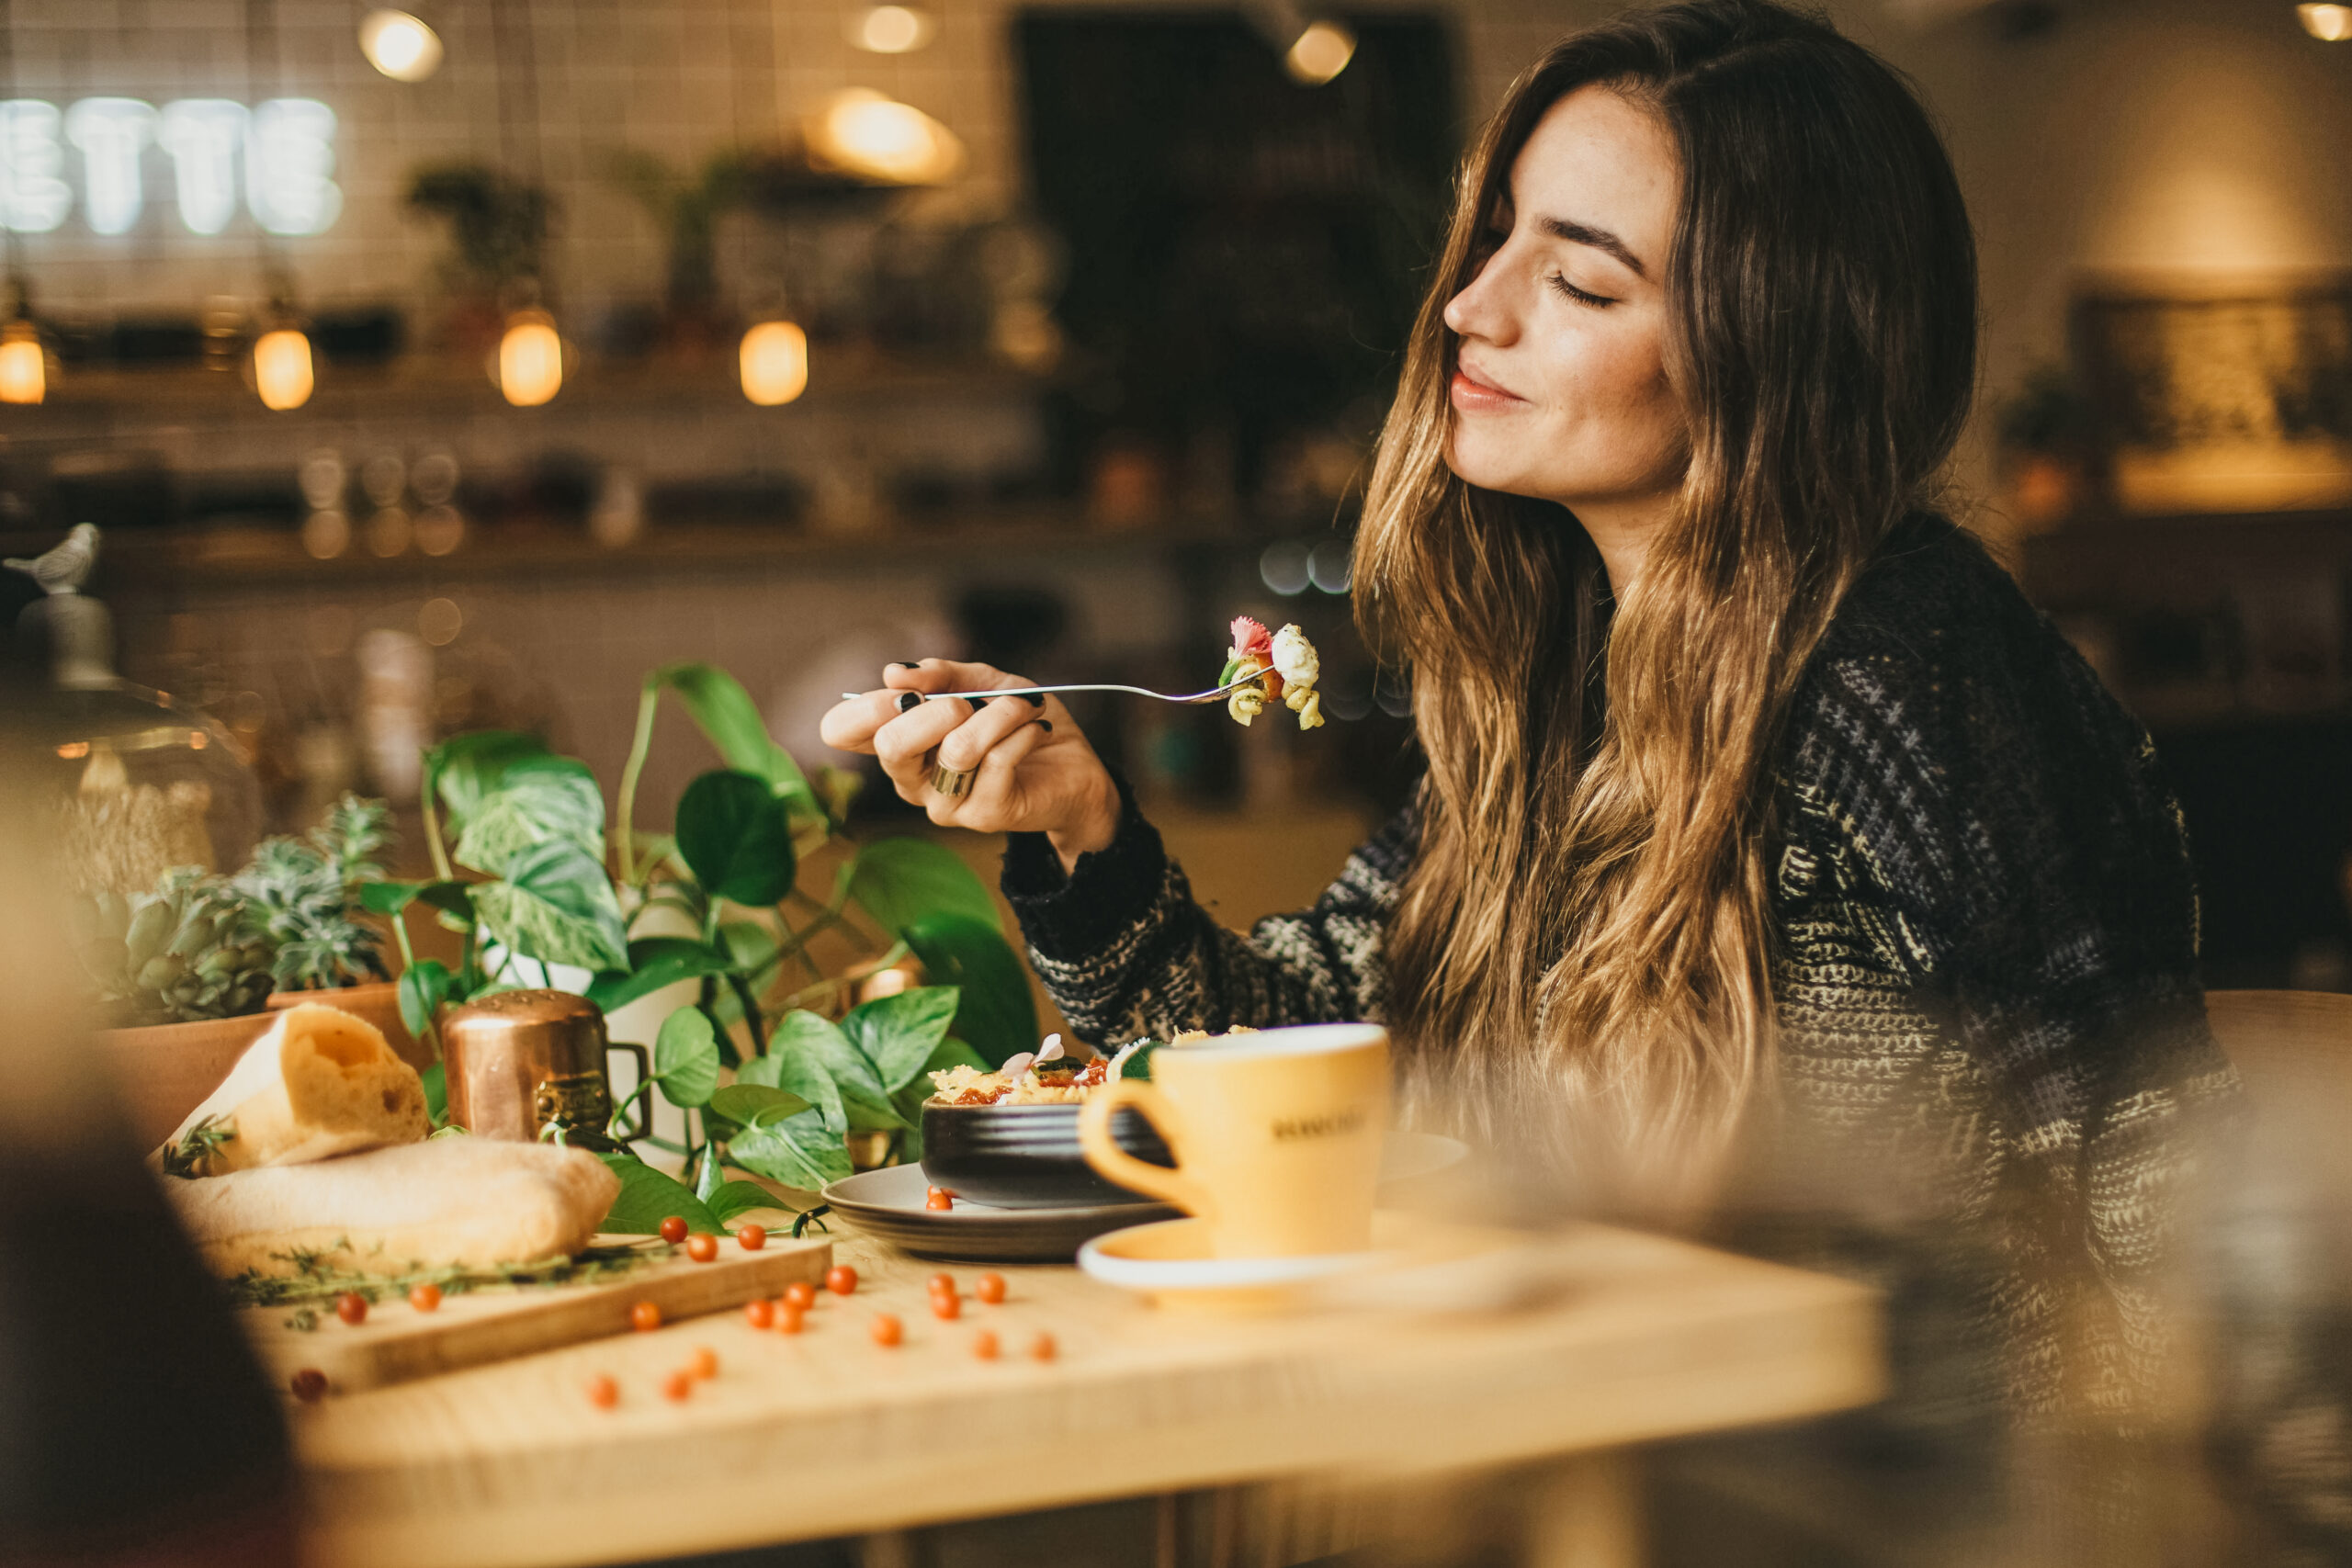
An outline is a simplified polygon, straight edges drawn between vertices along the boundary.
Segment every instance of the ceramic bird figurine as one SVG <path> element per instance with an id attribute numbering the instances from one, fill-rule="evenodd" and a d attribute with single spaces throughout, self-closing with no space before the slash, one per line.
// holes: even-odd
<path id="1" fill-rule="evenodd" d="M 50 595 L 76 594 L 95 566 L 99 542 L 99 531 L 95 525 L 86 522 L 76 525 L 63 542 L 35 558 L 7 558 L 0 564 L 30 576 Z"/>

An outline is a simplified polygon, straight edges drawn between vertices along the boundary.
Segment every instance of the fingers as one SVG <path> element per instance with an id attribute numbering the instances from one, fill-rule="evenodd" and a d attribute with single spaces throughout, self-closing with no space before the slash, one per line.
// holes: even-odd
<path id="1" fill-rule="evenodd" d="M 976 770 L 998 745 L 1041 716 L 1045 698 L 1012 697 L 992 699 L 957 727 L 939 744 L 938 765 L 956 771 Z"/>
<path id="2" fill-rule="evenodd" d="M 926 693 L 957 691 L 997 690 L 1011 686 L 1035 684 L 1023 677 L 1011 674 L 986 664 L 933 658 L 890 665 L 883 672 L 886 684 L 895 690 L 910 690 Z"/>
<path id="3" fill-rule="evenodd" d="M 880 694 L 884 702 L 907 705 L 874 734 L 874 752 L 899 795 L 911 803 L 924 804 L 931 764 L 930 752 L 973 714 L 969 705 L 955 698 L 925 703 L 912 692 Z"/>
<path id="4" fill-rule="evenodd" d="M 845 699 L 827 711 L 820 721 L 820 736 L 825 744 L 837 750 L 872 754 L 876 732 L 899 714 L 897 691 L 882 690 Z"/>
<path id="5" fill-rule="evenodd" d="M 1054 738 L 1051 721 L 1035 722 L 1024 719 L 1004 739 L 991 747 L 980 761 L 971 787 L 962 798 L 951 801 L 934 795 L 928 813 L 934 823 L 968 825 L 992 831 L 1013 820 L 1018 804 L 1017 771 L 1023 761 Z M 1015 704 L 1019 699 L 1000 699 Z"/>

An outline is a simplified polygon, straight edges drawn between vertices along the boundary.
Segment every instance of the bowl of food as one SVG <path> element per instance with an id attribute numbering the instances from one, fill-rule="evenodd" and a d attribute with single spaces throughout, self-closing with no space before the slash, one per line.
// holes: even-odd
<path id="1" fill-rule="evenodd" d="M 1111 1182 L 1093 1170 L 1080 1149 L 1077 1130 L 1078 1114 L 1089 1092 L 1115 1077 L 1147 1072 L 1151 1041 L 1138 1041 L 1113 1057 L 1077 1062 L 1062 1055 L 1059 1036 L 1052 1036 L 1038 1054 L 1016 1056 L 994 1072 L 962 1066 L 933 1074 L 934 1094 L 922 1106 L 922 1168 L 927 1182 L 961 1201 L 1009 1210 L 1154 1202 L 1159 1201 Z M 1113 1121 L 1113 1134 L 1122 1148 L 1150 1164 L 1172 1168 L 1174 1159 L 1151 1124 L 1133 1111 L 1122 1111 Z"/>

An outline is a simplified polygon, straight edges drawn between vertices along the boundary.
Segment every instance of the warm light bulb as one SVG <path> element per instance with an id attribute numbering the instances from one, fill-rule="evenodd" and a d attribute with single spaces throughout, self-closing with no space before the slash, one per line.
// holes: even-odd
<path id="1" fill-rule="evenodd" d="M 2307 3 L 2297 6 L 2299 17 L 2306 31 L 2313 38 L 2326 41 L 2344 41 L 2352 39 L 2352 6 L 2329 3 Z"/>
<path id="2" fill-rule="evenodd" d="M 420 82 L 433 74 L 442 62 L 444 52 L 441 41 L 433 28 L 415 17 L 395 9 L 380 9 L 370 12 L 360 23 L 359 42 L 366 58 L 381 74 L 403 82 Z"/>
<path id="3" fill-rule="evenodd" d="M 14 404 L 39 404 L 44 400 L 46 390 L 45 354 L 37 332 L 30 322 L 20 319 L 10 323 L 0 338 L 0 402 Z"/>
<path id="4" fill-rule="evenodd" d="M 910 52 L 923 48 L 933 38 L 936 25 L 929 12 L 901 5 L 887 4 L 873 6 L 853 17 L 848 30 L 851 43 L 871 52 L 892 54 Z"/>
<path id="5" fill-rule="evenodd" d="M 315 384 L 311 344 L 303 333 L 289 328 L 267 332 L 254 343 L 253 360 L 255 388 L 265 406 L 277 412 L 299 408 L 309 400 Z"/>
<path id="6" fill-rule="evenodd" d="M 964 155 L 961 142 L 947 130 L 921 110 L 866 88 L 842 90 L 826 100 L 808 130 L 811 150 L 821 163 L 872 179 L 908 185 L 938 184 L 952 176 L 961 166 Z"/>
<path id="7" fill-rule="evenodd" d="M 1332 21 L 1317 21 L 1306 26 L 1285 55 L 1285 66 L 1295 81 L 1316 86 L 1329 82 L 1343 71 L 1351 59 L 1357 43 L 1353 35 L 1347 28 Z"/>
<path id="8" fill-rule="evenodd" d="M 752 402 L 766 407 L 786 404 L 801 396 L 809 379 L 806 333 L 798 325 L 787 321 L 766 321 L 754 325 L 744 334 L 740 350 L 740 370 L 743 392 Z"/>
<path id="9" fill-rule="evenodd" d="M 544 310 L 527 310 L 511 315 L 498 349 L 496 379 L 507 401 L 518 407 L 538 406 L 550 400 L 560 389 L 563 374 L 562 344 L 552 320 Z"/>

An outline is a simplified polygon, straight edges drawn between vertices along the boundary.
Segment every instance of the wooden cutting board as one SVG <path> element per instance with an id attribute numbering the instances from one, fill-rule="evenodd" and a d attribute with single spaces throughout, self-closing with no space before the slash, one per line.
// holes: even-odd
<path id="1" fill-rule="evenodd" d="M 300 1327 L 305 1307 L 288 1304 L 247 1308 L 241 1314 L 249 1337 L 281 1390 L 298 1371 L 313 1369 L 326 1375 L 330 1393 L 354 1393 L 632 1330 L 631 1311 L 639 1302 L 653 1302 L 666 1322 L 728 1310 L 759 1298 L 778 1296 L 794 1281 L 820 1282 L 831 1263 L 831 1243 L 822 1238 L 798 1241 L 778 1238 L 753 1253 L 724 1240 L 718 1259 L 697 1264 L 680 1247 L 614 1280 L 600 1282 L 480 1288 L 445 1296 L 437 1310 L 420 1312 L 399 1292 L 387 1292 L 356 1327 L 340 1321 L 332 1300 L 306 1304 L 312 1327 Z M 639 1238 L 597 1237 L 599 1243 L 624 1245 Z"/>

